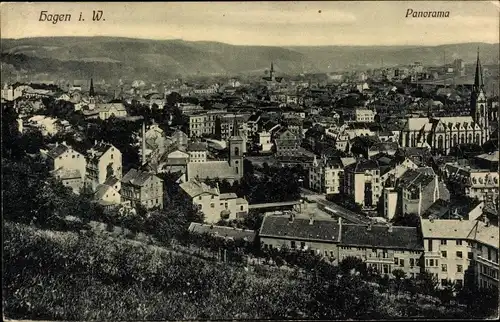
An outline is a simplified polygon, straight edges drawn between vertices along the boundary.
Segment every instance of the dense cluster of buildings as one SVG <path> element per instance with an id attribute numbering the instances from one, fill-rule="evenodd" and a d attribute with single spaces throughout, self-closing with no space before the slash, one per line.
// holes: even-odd
<path id="1" fill-rule="evenodd" d="M 466 271 L 471 270 L 480 286 L 498 286 L 498 199 L 499 193 L 498 146 L 495 152 L 480 153 L 466 160 L 451 155 L 467 144 L 481 146 L 495 141 L 495 128 L 498 124 L 498 97 L 489 98 L 484 87 L 483 71 L 478 55 L 473 87 L 442 87 L 417 96 L 416 91 L 425 92 L 427 87 L 413 88 L 410 83 L 434 78 L 433 72 L 416 62 L 407 68 L 386 69 L 371 73 L 328 75 L 326 83 L 277 77 L 273 63 L 267 76 L 252 83 L 246 83 L 234 78 L 225 83 L 193 84 L 177 81 L 164 86 L 162 94 L 157 84 L 148 89 L 143 81 L 134 81 L 128 89 L 121 82 L 119 91 L 112 95 L 98 94 L 91 79 L 88 92 L 77 82 L 60 91 L 19 84 L 3 87 L 2 102 L 12 102 L 19 115 L 19 132 L 37 129 L 48 138 L 60 132 L 74 133 L 75 137 L 83 136 L 83 130 L 70 125 L 68 121 L 37 113 L 45 108 L 42 98 L 51 98 L 79 114 L 89 123 L 112 118 L 135 119 L 130 106 L 159 111 L 167 115 L 165 124 L 143 121 L 142 130 L 131 134 L 139 148 L 141 162 L 124 173 L 122 152 L 110 143 L 97 141 L 90 150 L 78 152 L 65 142 L 59 142 L 42 151 L 54 176 L 77 194 L 84 190 L 93 194 L 95 201 L 108 208 L 132 209 L 140 205 L 148 209 L 168 207 L 164 202 L 164 183 L 160 176 L 164 173 L 178 173 L 176 181 L 185 199 L 202 213 L 207 224 L 245 218 L 251 208 L 245 196 L 221 192 L 218 186 L 207 185 L 207 179 L 227 180 L 231 184 L 244 178 L 244 162 L 282 166 L 300 165 L 309 174 L 301 181 L 303 186 L 322 196 L 336 196 L 359 206 L 362 220 L 349 220 L 338 210 L 331 210 L 327 218 L 305 217 L 292 211 L 284 215 L 269 214 L 265 216 L 258 235 L 263 248 L 289 248 L 317 253 L 337 263 L 350 256 L 359 257 L 378 272 L 390 275 L 397 268 L 414 277 L 427 269 L 443 284 L 448 282 L 463 283 Z M 418 216 L 420 224 L 416 228 L 386 224 L 406 215 Z M 463 63 L 455 62 L 451 72 L 464 73 Z M 366 216 L 375 214 L 386 223 L 378 224 Z M 182 98 L 177 102 L 167 103 L 173 92 Z M 470 115 L 463 115 L 462 110 L 467 108 Z M 402 86 L 403 78 L 411 85 Z M 439 97 L 447 97 L 444 105 Z"/>

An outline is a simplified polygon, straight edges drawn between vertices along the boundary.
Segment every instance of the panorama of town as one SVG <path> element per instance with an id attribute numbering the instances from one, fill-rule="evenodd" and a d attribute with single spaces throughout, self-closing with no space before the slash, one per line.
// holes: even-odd
<path id="1" fill-rule="evenodd" d="M 479 49 L 475 61 L 465 62 L 458 58 L 436 67 L 416 62 L 367 70 L 293 75 L 283 74 L 276 62 L 269 61 L 265 72 L 258 76 L 191 77 L 153 81 L 97 78 L 30 80 L 29 75 L 6 80 L 1 92 L 2 118 L 2 182 L 4 229 L 4 312 L 10 318 L 81 320 L 192 319 L 293 319 L 478 318 L 498 315 L 499 259 L 498 197 L 499 191 L 498 90 L 485 88 L 486 81 L 499 78 L 496 67 L 484 67 Z"/>

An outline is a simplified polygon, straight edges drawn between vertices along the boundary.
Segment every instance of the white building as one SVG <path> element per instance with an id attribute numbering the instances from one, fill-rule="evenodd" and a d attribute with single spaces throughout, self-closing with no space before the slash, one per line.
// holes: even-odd
<path id="1" fill-rule="evenodd" d="M 218 188 L 214 188 L 210 187 L 204 183 L 197 180 L 192 180 L 180 184 L 180 188 L 185 192 L 192 204 L 198 208 L 205 216 L 205 222 L 210 223 L 216 223 L 222 219 L 229 220 L 243 218 L 248 212 L 248 203 L 244 198 L 239 198 L 233 193 L 229 193 L 221 194 Z"/>

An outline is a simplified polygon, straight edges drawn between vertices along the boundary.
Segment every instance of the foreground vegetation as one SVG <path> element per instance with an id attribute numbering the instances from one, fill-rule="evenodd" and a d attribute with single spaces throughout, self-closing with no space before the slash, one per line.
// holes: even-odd
<path id="1" fill-rule="evenodd" d="M 4 286 L 3 293 L 5 313 L 8 318 L 18 318 L 64 320 L 209 319 L 227 319 L 238 318 L 253 319 L 276 318 L 323 318 L 338 319 L 393 318 L 413 316 L 430 317 L 464 317 L 466 313 L 461 308 L 444 306 L 436 298 L 398 293 L 377 283 L 367 281 L 359 274 L 346 271 L 346 267 L 320 266 L 306 271 L 296 268 L 284 270 L 277 270 L 262 266 L 251 267 L 205 260 L 174 252 L 168 249 L 97 236 L 91 233 L 59 232 L 41 229 L 17 223 L 6 222 L 4 233 Z"/>

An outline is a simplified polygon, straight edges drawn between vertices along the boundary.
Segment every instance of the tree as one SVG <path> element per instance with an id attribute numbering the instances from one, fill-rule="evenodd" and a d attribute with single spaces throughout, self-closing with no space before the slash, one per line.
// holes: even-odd
<path id="1" fill-rule="evenodd" d="M 169 107 L 173 107 L 177 105 L 176 104 L 181 102 L 182 101 L 182 97 L 179 93 L 175 92 L 173 92 L 168 95 L 167 96 L 166 100 Z"/>
<path id="2" fill-rule="evenodd" d="M 367 270 L 366 263 L 361 260 L 361 259 L 357 257 L 350 256 L 345 258 L 339 263 L 339 265 L 340 271 L 344 273 L 345 274 L 349 274 L 354 271 L 355 272 L 359 272 L 362 276 L 366 276 L 367 274 Z"/>

